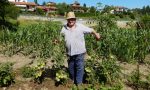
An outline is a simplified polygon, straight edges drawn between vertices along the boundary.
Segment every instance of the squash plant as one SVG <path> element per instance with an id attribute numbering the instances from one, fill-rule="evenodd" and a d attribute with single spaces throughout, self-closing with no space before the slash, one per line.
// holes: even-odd
<path id="1" fill-rule="evenodd" d="M 1 63 L 0 66 L 0 86 L 8 86 L 15 82 L 14 77 L 14 73 L 12 71 L 12 65 L 14 64 L 10 63 Z"/>
<path id="2" fill-rule="evenodd" d="M 43 72 L 45 71 L 46 61 L 42 59 L 39 59 L 36 65 L 32 67 L 33 71 L 34 71 L 33 76 L 33 77 L 35 81 L 35 82 L 40 83 L 42 83 L 43 77 Z"/>

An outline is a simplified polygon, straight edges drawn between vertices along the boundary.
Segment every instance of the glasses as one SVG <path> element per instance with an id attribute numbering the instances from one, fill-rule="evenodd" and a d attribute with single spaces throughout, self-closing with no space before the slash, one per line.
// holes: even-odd
<path id="1" fill-rule="evenodd" d="M 69 18 L 71 19 L 66 19 L 69 21 L 76 21 L 76 18 Z"/>

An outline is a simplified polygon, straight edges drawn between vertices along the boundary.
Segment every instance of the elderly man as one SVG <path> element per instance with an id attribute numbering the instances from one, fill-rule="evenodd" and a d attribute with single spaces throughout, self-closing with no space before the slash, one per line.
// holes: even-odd
<path id="1" fill-rule="evenodd" d="M 84 73 L 84 58 L 86 51 L 85 43 L 84 34 L 88 33 L 92 33 L 98 41 L 100 38 L 100 37 L 99 33 L 97 33 L 91 28 L 90 28 L 78 23 L 76 23 L 76 18 L 74 12 L 69 12 L 67 15 L 67 24 L 63 26 L 62 31 L 61 29 L 61 33 L 65 38 L 66 46 L 67 50 L 67 54 L 69 58 L 68 61 L 68 67 L 71 79 L 73 80 L 76 85 L 82 84 L 83 77 Z"/>

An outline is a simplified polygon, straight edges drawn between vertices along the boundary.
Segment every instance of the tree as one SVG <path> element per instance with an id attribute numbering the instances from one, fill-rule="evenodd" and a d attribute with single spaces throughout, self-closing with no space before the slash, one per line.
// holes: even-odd
<path id="1" fill-rule="evenodd" d="M 19 13 L 19 9 L 15 6 L 14 5 L 9 3 L 8 0 L 1 0 L 0 3 L 0 19 L 4 21 L 8 18 L 16 19 Z"/>
<path id="2" fill-rule="evenodd" d="M 85 3 L 84 2 L 83 7 L 84 12 L 87 12 L 88 8 L 87 8 Z"/>
<path id="3" fill-rule="evenodd" d="M 89 12 L 91 13 L 95 13 L 96 12 L 96 8 L 93 6 L 92 5 Z"/>
<path id="4" fill-rule="evenodd" d="M 17 17 L 19 14 L 19 9 L 14 5 L 8 2 L 8 0 L 0 0 L 0 27 L 2 25 L 8 27 L 12 28 L 11 27 L 11 22 L 10 24 L 9 19 L 17 19 Z"/>
<path id="5" fill-rule="evenodd" d="M 5 19 L 6 9 L 9 4 L 10 3 L 6 0 L 1 0 L 0 3 L 0 19 L 4 21 L 5 21 Z"/>
<path id="6" fill-rule="evenodd" d="M 58 14 L 62 15 L 66 14 L 64 13 L 67 12 L 71 11 L 71 9 L 70 5 L 68 5 L 65 3 L 59 3 L 55 6 L 58 8 Z"/>
<path id="7" fill-rule="evenodd" d="M 42 4 L 42 5 L 46 5 L 46 4 L 45 0 Z"/>
<path id="8" fill-rule="evenodd" d="M 35 3 L 38 4 L 38 0 L 34 0 Z"/>
<path id="9" fill-rule="evenodd" d="M 83 7 L 86 8 L 86 4 L 84 2 Z"/>
<path id="10" fill-rule="evenodd" d="M 44 15 L 45 12 L 41 9 L 39 8 L 36 9 L 36 14 L 40 15 Z"/>
<path id="11" fill-rule="evenodd" d="M 146 6 L 146 14 L 150 14 L 150 7 L 148 6 Z"/>
<path id="12" fill-rule="evenodd" d="M 96 8 L 99 10 L 101 10 L 102 6 L 102 3 L 100 2 L 98 2 Z"/>
<path id="13" fill-rule="evenodd" d="M 102 13 L 111 13 L 109 12 L 115 8 L 113 6 L 105 5 L 104 9 L 103 9 Z"/>

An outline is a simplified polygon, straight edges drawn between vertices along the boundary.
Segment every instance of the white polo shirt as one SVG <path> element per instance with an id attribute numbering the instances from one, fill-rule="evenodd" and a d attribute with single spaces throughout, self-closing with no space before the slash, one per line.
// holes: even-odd
<path id="1" fill-rule="evenodd" d="M 76 27 L 74 29 L 70 30 L 68 26 L 67 28 L 67 25 L 64 25 L 61 31 L 61 34 L 64 36 L 66 44 L 67 52 L 68 55 L 71 56 L 83 53 L 87 52 L 86 51 L 85 43 L 84 34 L 89 33 L 90 33 L 94 30 L 91 28 L 87 27 L 82 24 L 80 24 L 76 23 Z"/>

